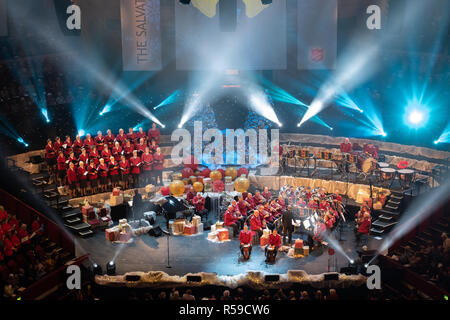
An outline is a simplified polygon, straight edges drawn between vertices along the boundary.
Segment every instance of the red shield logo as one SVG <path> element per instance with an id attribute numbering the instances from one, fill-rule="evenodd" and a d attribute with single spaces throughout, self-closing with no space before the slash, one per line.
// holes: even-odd
<path id="1" fill-rule="evenodd" d="M 322 48 L 312 48 L 311 51 L 311 60 L 314 61 L 322 61 L 324 57 L 324 53 Z"/>

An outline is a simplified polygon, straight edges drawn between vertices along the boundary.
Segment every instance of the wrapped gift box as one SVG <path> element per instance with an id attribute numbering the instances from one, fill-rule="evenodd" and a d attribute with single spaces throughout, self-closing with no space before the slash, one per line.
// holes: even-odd
<path id="1" fill-rule="evenodd" d="M 184 234 L 187 235 L 193 235 L 197 233 L 196 230 L 196 226 L 192 225 L 185 225 L 184 228 Z"/>
<path id="2" fill-rule="evenodd" d="M 86 205 L 82 207 L 82 214 L 87 216 L 90 213 L 94 213 L 94 209 L 93 206 L 89 205 Z"/>
<path id="3" fill-rule="evenodd" d="M 169 220 L 169 229 L 170 229 L 173 234 L 174 232 L 174 221 L 173 220 Z"/>
<path id="4" fill-rule="evenodd" d="M 224 241 L 229 239 L 229 233 L 227 229 L 220 229 L 219 231 L 218 238 L 219 236 L 219 241 Z"/>
<path id="5" fill-rule="evenodd" d="M 180 234 L 184 233 L 184 230 L 185 220 L 176 220 L 174 223 L 174 233 L 176 234 Z"/>
<path id="6" fill-rule="evenodd" d="M 119 236 L 119 232 L 117 228 L 110 228 L 105 230 L 105 236 L 108 241 L 114 241 L 118 240 Z"/>
<path id="7" fill-rule="evenodd" d="M 120 188 L 117 188 L 117 187 L 113 189 L 112 195 L 115 196 L 120 196 Z"/>
<path id="8" fill-rule="evenodd" d="M 120 205 L 123 203 L 123 196 L 117 196 L 111 195 L 110 197 L 110 201 L 109 201 L 111 206 L 115 206 Z"/>
<path id="9" fill-rule="evenodd" d="M 192 223 L 194 226 L 198 226 L 201 222 L 201 217 L 197 215 L 194 215 L 192 219 Z"/>
<path id="10" fill-rule="evenodd" d="M 230 176 L 225 176 L 225 184 L 232 183 L 232 177 Z"/>
<path id="11" fill-rule="evenodd" d="M 208 239 L 214 240 L 215 239 L 218 237 L 218 233 L 217 231 L 213 231 L 209 233 L 208 234 Z"/>
<path id="12" fill-rule="evenodd" d="M 294 254 L 295 256 L 302 255 L 303 255 L 303 248 L 294 248 Z"/>
<path id="13" fill-rule="evenodd" d="M 303 249 L 303 240 L 299 239 L 296 239 L 295 241 L 294 248 L 299 249 Z"/>
<path id="14" fill-rule="evenodd" d="M 215 227 L 216 225 L 216 230 L 222 229 L 224 224 L 223 222 L 217 221 Z"/>
<path id="15" fill-rule="evenodd" d="M 229 192 L 233 192 L 234 190 L 234 183 L 230 182 L 231 183 L 226 183 L 225 186 L 225 191 Z"/>
<path id="16" fill-rule="evenodd" d="M 303 254 L 304 256 L 308 256 L 309 254 L 309 250 L 310 252 L 309 247 L 310 246 L 303 246 Z"/>
<path id="17" fill-rule="evenodd" d="M 127 242 L 129 241 L 131 237 L 131 233 L 121 233 L 119 236 L 119 241 L 122 242 Z"/>
<path id="18" fill-rule="evenodd" d="M 262 237 L 267 237 L 268 238 L 270 234 L 270 229 L 266 229 L 268 228 L 264 229 L 263 228 L 263 233 Z"/>
<path id="19" fill-rule="evenodd" d="M 199 223 L 197 226 L 197 233 L 203 233 L 204 229 L 203 231 L 203 223 Z"/>
<path id="20" fill-rule="evenodd" d="M 266 246 L 269 242 L 269 237 L 264 237 L 264 236 L 260 238 L 260 246 Z"/>
<path id="21" fill-rule="evenodd" d="M 212 225 L 211 226 L 211 232 L 215 232 L 216 230 L 216 225 L 214 224 Z"/>

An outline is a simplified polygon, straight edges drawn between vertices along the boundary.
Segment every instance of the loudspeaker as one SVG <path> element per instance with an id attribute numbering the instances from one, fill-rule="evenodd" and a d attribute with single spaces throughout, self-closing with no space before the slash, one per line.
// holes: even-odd
<path id="1" fill-rule="evenodd" d="M 201 282 L 202 280 L 201 276 L 189 276 L 188 274 L 187 278 L 187 282 Z"/>
<path id="2" fill-rule="evenodd" d="M 206 230 L 211 230 L 211 223 L 208 221 L 203 224 L 203 229 Z"/>
<path id="3" fill-rule="evenodd" d="M 139 275 L 126 275 L 126 276 L 125 280 L 128 281 L 135 281 L 133 282 L 139 281 L 141 280 L 141 276 Z"/>
<path id="4" fill-rule="evenodd" d="M 224 32 L 233 32 L 236 30 L 237 22 L 237 0 L 228 0 L 226 1 L 220 1 L 219 4 L 220 31 Z"/>
<path id="5" fill-rule="evenodd" d="M 344 267 L 340 269 L 340 273 L 348 275 L 353 275 L 357 274 L 357 270 L 356 267 L 352 266 L 354 267 Z"/>
<path id="6" fill-rule="evenodd" d="M 266 275 L 265 278 L 265 282 L 274 282 L 279 281 L 280 277 L 279 275 Z"/>
<path id="7" fill-rule="evenodd" d="M 158 226 L 155 227 L 151 229 L 150 228 L 149 235 L 151 236 L 158 237 L 162 236 L 162 229 Z"/>
<path id="8" fill-rule="evenodd" d="M 324 275 L 324 279 L 325 281 L 334 280 L 339 280 L 339 274 L 337 273 L 328 273 Z"/>
<path id="9" fill-rule="evenodd" d="M 192 0 L 179 0 L 181 4 L 189 5 L 191 1 Z"/>
<path id="10" fill-rule="evenodd" d="M 128 204 L 123 203 L 123 204 L 115 206 L 111 206 L 111 213 L 110 211 L 111 218 L 113 221 L 117 221 L 120 219 L 128 218 L 127 217 L 127 210 Z"/>

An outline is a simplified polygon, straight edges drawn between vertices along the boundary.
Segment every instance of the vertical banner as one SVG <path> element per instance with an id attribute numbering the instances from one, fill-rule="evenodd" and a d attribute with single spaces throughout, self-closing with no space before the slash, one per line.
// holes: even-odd
<path id="1" fill-rule="evenodd" d="M 151 71 L 162 69 L 161 54 L 160 12 L 160 0 L 121 0 L 122 49 L 123 67 L 123 71 Z"/>
<path id="2" fill-rule="evenodd" d="M 337 53 L 337 27 L 338 11 L 337 0 L 299 0 L 297 3 L 298 7 L 297 18 L 298 39 L 297 37 L 298 55 L 298 69 L 335 69 Z"/>
<path id="3" fill-rule="evenodd" d="M 8 31 L 7 20 L 8 22 L 7 15 L 7 0 L 0 0 L 0 37 L 4 36 L 8 36 Z"/>

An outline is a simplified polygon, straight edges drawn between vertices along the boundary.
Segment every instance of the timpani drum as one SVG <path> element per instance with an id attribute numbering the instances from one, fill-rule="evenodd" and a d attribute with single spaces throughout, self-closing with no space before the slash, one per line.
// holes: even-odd
<path id="1" fill-rule="evenodd" d="M 246 244 L 244 245 L 243 246 L 243 256 L 245 260 L 248 260 L 250 257 L 250 244 Z"/>
<path id="2" fill-rule="evenodd" d="M 267 262 L 270 263 L 274 263 L 275 261 L 275 248 L 270 246 L 269 246 L 267 250 Z"/>
<path id="3" fill-rule="evenodd" d="M 391 168 L 381 168 L 380 170 L 381 174 L 381 177 L 383 181 L 387 181 L 392 180 L 396 171 L 395 169 Z"/>
<path id="4" fill-rule="evenodd" d="M 413 182 L 414 176 L 415 171 L 411 169 L 400 169 L 402 170 L 398 170 L 399 178 L 403 185 L 404 186 L 408 186 Z"/>
<path id="5" fill-rule="evenodd" d="M 381 168 L 388 168 L 389 166 L 389 164 L 384 162 L 378 162 L 378 166 Z"/>
<path id="6" fill-rule="evenodd" d="M 331 152 L 325 151 L 321 151 L 320 154 L 320 158 L 326 160 L 332 160 L 333 158 L 333 154 Z"/>
<path id="7" fill-rule="evenodd" d="M 368 173 L 374 170 L 376 165 L 376 161 L 374 158 L 370 157 L 362 161 L 361 166 L 361 168 L 362 172 L 367 173 Z"/>
<path id="8" fill-rule="evenodd" d="M 342 153 L 337 153 L 333 154 L 333 160 L 339 161 L 343 161 L 345 157 L 346 156 Z"/>

